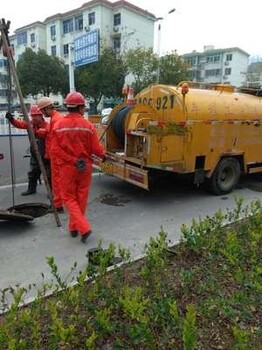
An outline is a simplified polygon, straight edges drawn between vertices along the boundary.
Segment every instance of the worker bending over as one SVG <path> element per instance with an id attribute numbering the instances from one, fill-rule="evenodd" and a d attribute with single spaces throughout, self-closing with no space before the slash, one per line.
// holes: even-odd
<path id="1" fill-rule="evenodd" d="M 40 98 L 37 103 L 39 108 L 46 118 L 50 118 L 50 126 L 49 131 L 46 138 L 46 148 L 45 157 L 50 159 L 51 165 L 51 175 L 52 185 L 53 203 L 55 208 L 58 213 L 63 213 L 64 211 L 63 207 L 63 203 L 60 192 L 60 169 L 56 162 L 56 158 L 52 154 L 52 148 L 53 128 L 55 123 L 64 116 L 57 111 L 56 111 L 53 100 L 48 97 L 44 97 Z"/>

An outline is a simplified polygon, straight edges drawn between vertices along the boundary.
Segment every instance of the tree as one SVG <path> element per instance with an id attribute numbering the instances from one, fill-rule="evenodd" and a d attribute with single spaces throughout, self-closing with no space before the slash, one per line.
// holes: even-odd
<path id="1" fill-rule="evenodd" d="M 176 52 L 172 52 L 171 54 L 168 54 L 160 58 L 160 74 L 159 81 L 161 84 L 176 85 L 180 82 L 184 80 L 188 80 L 189 76 L 188 67 L 187 65 L 183 60 Z"/>
<path id="2" fill-rule="evenodd" d="M 261 88 L 262 84 L 262 62 L 254 62 L 249 65 L 246 75 L 246 81 L 249 87 L 260 88 Z"/>
<path id="3" fill-rule="evenodd" d="M 125 54 L 124 59 L 125 64 L 127 68 L 128 73 L 132 75 L 134 79 L 134 83 L 132 85 L 136 93 L 140 92 L 144 88 L 153 83 L 156 82 L 157 74 L 158 63 L 158 59 L 157 55 L 153 53 L 153 49 L 151 48 L 147 49 L 140 47 L 139 48 L 131 49 Z"/>
<path id="4" fill-rule="evenodd" d="M 65 94 L 68 90 L 68 71 L 63 61 L 57 57 L 48 55 L 45 50 L 40 49 L 37 53 L 28 47 L 17 62 L 17 73 L 21 88 L 25 96 L 30 95 L 36 95 L 40 93 L 47 96 L 51 93 L 57 94 L 60 93 Z"/>
<path id="5" fill-rule="evenodd" d="M 99 58 L 98 62 L 86 66 L 75 68 L 75 84 L 78 90 L 93 101 L 94 107 L 94 113 L 97 113 L 97 106 L 101 100 L 102 96 L 110 98 L 110 97 L 117 98 L 121 97 L 121 93 L 125 78 L 126 74 L 126 71 L 121 58 L 110 48 L 104 48 Z"/>

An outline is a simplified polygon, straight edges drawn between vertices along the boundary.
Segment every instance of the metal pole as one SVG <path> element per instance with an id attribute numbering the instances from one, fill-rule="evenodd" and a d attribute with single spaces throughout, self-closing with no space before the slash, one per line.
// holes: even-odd
<path id="1" fill-rule="evenodd" d="M 24 101 L 17 74 L 14 62 L 13 57 L 10 51 L 10 46 L 8 36 L 8 29 L 3 18 L 0 23 L 0 28 L 3 45 L 6 49 L 8 59 L 11 71 L 13 75 L 14 80 L 16 87 L 17 93 L 19 97 L 20 103 L 24 118 L 27 124 L 29 138 L 35 153 L 42 173 L 46 187 L 47 191 L 52 207 L 54 208 L 52 197 L 52 192 L 48 180 L 45 168 L 38 148 L 33 130 Z M 56 221 L 58 227 L 61 227 L 61 223 L 60 219 L 56 210 L 54 210 L 54 214 Z"/>
<path id="2" fill-rule="evenodd" d="M 160 57 L 161 51 L 160 53 L 161 45 L 161 23 L 159 23 L 158 28 L 158 38 L 157 55 L 158 59 L 157 74 L 157 84 L 159 84 L 160 78 Z M 157 20 L 161 20 L 164 18 L 160 18 Z"/>
<path id="3" fill-rule="evenodd" d="M 158 26 L 157 43 L 157 55 L 158 59 L 157 76 L 157 84 L 159 84 L 160 78 L 160 72 L 161 50 L 161 22 L 160 22 Z M 165 16 L 156 18 L 156 22 L 158 21 L 162 21 L 165 17 L 172 13 L 176 11 L 176 9 L 174 8 L 170 10 L 169 10 L 167 14 Z"/>
<path id="4" fill-rule="evenodd" d="M 9 133 L 9 139 L 10 157 L 11 173 L 12 193 L 12 201 L 13 207 L 15 204 L 15 196 L 14 192 L 15 186 L 15 174 L 14 155 L 13 145 L 11 131 L 11 125 L 9 121 L 8 125 Z M 7 88 L 8 96 L 8 112 L 11 112 L 12 92 L 12 79 L 10 67 L 9 62 L 7 62 L 8 80 L 7 84 L 8 84 Z"/>
<path id="5" fill-rule="evenodd" d="M 69 45 L 68 60 L 69 58 L 69 88 L 70 92 L 75 91 L 75 87 L 74 70 L 74 62 L 72 58 L 72 52 L 74 49 L 74 45 L 71 43 L 67 44 Z"/>

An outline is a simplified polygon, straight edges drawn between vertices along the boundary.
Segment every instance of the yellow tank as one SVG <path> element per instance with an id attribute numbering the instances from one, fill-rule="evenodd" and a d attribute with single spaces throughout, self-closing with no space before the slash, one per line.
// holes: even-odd
<path id="1" fill-rule="evenodd" d="M 135 104 L 129 105 L 125 103 L 115 107 L 109 117 L 109 126 L 100 126 L 98 129 L 107 151 L 108 161 L 100 166 L 104 172 L 125 180 L 143 188 L 149 189 L 149 179 L 155 172 L 172 172 L 180 174 L 193 174 L 194 183 L 208 182 L 210 190 L 216 194 L 224 194 L 232 191 L 238 182 L 241 173 L 262 172 L 262 98 L 239 92 L 235 92 L 233 86 L 217 85 L 207 88 L 199 88 L 191 87 L 185 82 L 178 86 L 160 85 L 152 85 L 142 91 L 135 96 Z"/>
<path id="2" fill-rule="evenodd" d="M 254 120 L 262 118 L 262 99 L 258 97 L 233 91 L 232 86 L 226 85 L 216 85 L 209 89 L 188 88 L 188 92 L 182 93 L 182 85 L 178 87 L 166 85 L 153 85 L 145 89 L 135 96 L 137 103 L 148 104 L 155 108 L 157 119 L 166 121 L 171 120 L 179 121 L 190 120 L 205 120 L 209 121 L 216 120 L 237 120 L 242 119 Z"/>

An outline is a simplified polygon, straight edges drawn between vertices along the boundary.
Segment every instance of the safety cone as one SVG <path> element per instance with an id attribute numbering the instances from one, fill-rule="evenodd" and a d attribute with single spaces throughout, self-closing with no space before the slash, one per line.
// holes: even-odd
<path id="1" fill-rule="evenodd" d="M 126 103 L 128 105 L 133 105 L 135 104 L 134 93 L 134 89 L 131 87 L 129 87 L 128 92 Z"/>

